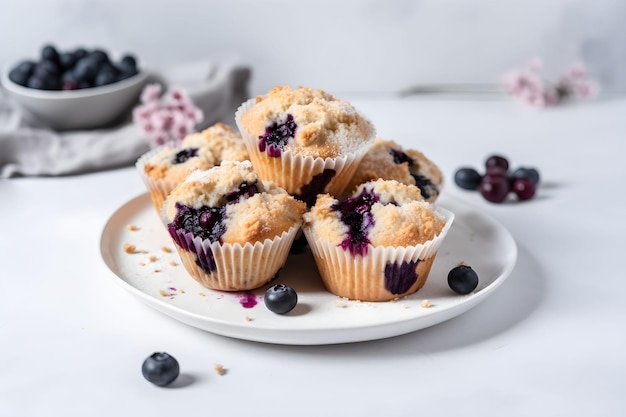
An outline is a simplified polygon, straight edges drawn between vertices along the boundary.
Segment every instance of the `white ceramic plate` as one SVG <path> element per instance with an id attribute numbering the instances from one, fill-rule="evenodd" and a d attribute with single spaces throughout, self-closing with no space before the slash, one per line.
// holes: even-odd
<path id="1" fill-rule="evenodd" d="M 248 340 L 281 344 L 304 345 L 332 344 L 380 339 L 408 333 L 434 325 L 462 314 L 488 297 L 509 275 L 516 263 L 517 247 L 510 233 L 496 221 L 459 200 L 442 194 L 437 204 L 454 212 L 455 220 L 433 266 L 427 284 L 415 294 L 397 301 L 376 303 L 349 301 L 333 295 L 325 290 L 309 252 L 290 256 L 285 266 L 276 280 L 255 291 L 243 293 L 218 292 L 204 288 L 189 276 L 182 265 L 166 230 L 152 205 L 148 195 L 144 194 L 126 203 L 112 215 L 104 229 L 101 238 L 101 251 L 104 261 L 114 274 L 115 281 L 150 306 L 186 324 L 221 335 Z M 263 295 L 266 289 L 276 283 L 286 283 L 298 292 L 298 306 L 288 314 L 280 315 L 270 312 L 263 303 Z M 447 272 L 460 263 L 471 264 L 481 279 L 478 288 L 470 295 L 459 295 L 451 291 L 447 283 Z M 124 251 L 125 245 L 135 245 L 135 254 Z M 427 308 L 422 305 L 426 299 L 431 306 Z"/>

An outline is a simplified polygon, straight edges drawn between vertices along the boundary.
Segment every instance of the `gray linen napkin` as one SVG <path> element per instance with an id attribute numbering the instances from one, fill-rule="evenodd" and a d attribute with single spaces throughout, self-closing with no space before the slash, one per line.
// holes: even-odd
<path id="1" fill-rule="evenodd" d="M 149 149 L 149 142 L 132 122 L 130 116 L 118 125 L 104 129 L 60 132 L 52 130 L 25 114 L 0 91 L 0 179 L 23 176 L 52 176 L 81 174 L 133 165 L 138 157 Z M 165 70 L 160 74 L 154 72 L 149 82 L 160 82 L 165 90 L 168 86 L 183 88 L 188 92 L 195 104 L 204 111 L 204 121 L 196 128 L 200 130 L 220 121 L 234 126 L 234 114 L 237 107 L 248 98 L 248 87 L 251 71 L 247 66 L 234 62 L 213 63 L 195 62 Z"/>

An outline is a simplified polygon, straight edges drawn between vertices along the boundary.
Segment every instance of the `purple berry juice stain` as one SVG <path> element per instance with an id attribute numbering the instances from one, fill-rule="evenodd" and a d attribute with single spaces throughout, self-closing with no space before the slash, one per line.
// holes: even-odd
<path id="1" fill-rule="evenodd" d="M 238 296 L 240 304 L 245 308 L 251 308 L 255 307 L 258 303 L 258 301 L 256 295 L 249 293 L 245 293 Z"/>

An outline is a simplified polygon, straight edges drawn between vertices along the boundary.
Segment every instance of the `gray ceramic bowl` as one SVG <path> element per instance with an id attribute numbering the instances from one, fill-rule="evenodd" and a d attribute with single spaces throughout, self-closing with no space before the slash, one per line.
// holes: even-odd
<path id="1" fill-rule="evenodd" d="M 7 95 L 20 105 L 24 109 L 50 127 L 57 130 L 73 130 L 80 129 L 87 130 L 105 127 L 128 113 L 137 102 L 142 90 L 148 79 L 148 72 L 143 70 L 133 77 L 104 86 L 66 91 L 37 90 L 19 85 L 10 80 L 8 76 L 12 66 L 8 66 L 2 71 L 0 80 Z"/>

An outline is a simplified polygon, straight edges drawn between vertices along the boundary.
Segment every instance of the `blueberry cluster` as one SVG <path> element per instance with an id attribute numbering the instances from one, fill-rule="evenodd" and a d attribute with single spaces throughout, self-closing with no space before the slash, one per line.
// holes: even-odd
<path id="1" fill-rule="evenodd" d="M 10 80 L 22 86 L 40 90 L 74 90 L 102 86 L 115 83 L 133 76 L 139 72 L 135 57 L 130 54 L 124 55 L 119 62 L 112 61 L 107 52 L 101 49 L 88 50 L 83 48 L 65 51 L 60 51 L 52 45 L 47 45 L 42 48 L 39 61 L 25 60 L 16 65 L 9 73 Z"/>
<path id="2" fill-rule="evenodd" d="M 505 157 L 498 155 L 492 155 L 486 160 L 485 167 L 486 171 L 484 175 L 479 174 L 474 168 L 464 167 L 457 170 L 454 177 L 455 183 L 461 188 L 468 190 L 478 190 L 483 197 L 490 202 L 499 203 L 504 201 L 511 191 L 514 193 L 520 201 L 531 199 L 535 194 L 537 185 L 539 182 L 539 173 L 535 168 L 521 167 L 511 172 L 509 170 L 509 162 Z"/>

